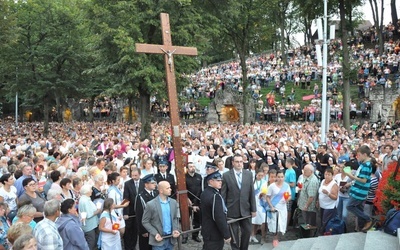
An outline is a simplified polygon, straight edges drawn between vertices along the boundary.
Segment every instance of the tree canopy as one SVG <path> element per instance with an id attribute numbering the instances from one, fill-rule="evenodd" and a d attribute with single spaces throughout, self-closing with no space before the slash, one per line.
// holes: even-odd
<path id="1" fill-rule="evenodd" d="M 56 107 L 59 115 L 68 105 L 68 99 L 87 99 L 92 107 L 95 98 L 100 95 L 106 95 L 128 99 L 131 109 L 134 102 L 138 103 L 143 128 L 148 128 L 149 97 L 155 95 L 161 99 L 166 98 L 166 89 L 164 73 L 163 57 L 159 55 L 145 55 L 135 53 L 135 43 L 160 44 L 162 40 L 159 14 L 166 11 L 170 16 L 173 45 L 198 47 L 199 55 L 194 58 L 176 56 L 175 61 L 178 91 L 187 85 L 189 80 L 184 75 L 200 69 L 203 65 L 239 57 L 243 73 L 242 83 L 247 91 L 246 60 L 250 54 L 279 48 L 284 63 L 287 49 L 291 46 L 290 34 L 301 30 L 307 34 L 304 42 L 310 42 L 311 33 L 310 28 L 312 20 L 323 15 L 323 2 L 292 0 L 142 0 L 127 1 L 103 0 L 28 0 L 22 1 L 0 0 L 0 10 L 3 16 L 0 20 L 0 82 L 2 100 L 12 101 L 16 93 L 20 95 L 21 105 L 38 111 L 38 119 L 42 118 L 47 122 L 50 107 Z M 354 7 L 361 4 L 360 0 L 345 1 L 333 0 L 329 1 L 332 11 L 343 7 L 342 14 L 344 19 L 351 20 Z M 60 114 L 57 120 L 63 120 Z M 243 101 L 248 97 L 245 93 Z"/>

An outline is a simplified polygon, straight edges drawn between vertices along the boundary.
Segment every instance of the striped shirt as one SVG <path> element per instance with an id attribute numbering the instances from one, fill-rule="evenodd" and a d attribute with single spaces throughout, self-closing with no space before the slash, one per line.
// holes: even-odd
<path id="1" fill-rule="evenodd" d="M 368 161 L 360 164 L 358 173 L 357 177 L 363 179 L 367 179 L 366 183 L 365 183 L 355 180 L 354 184 L 351 186 L 349 194 L 351 197 L 357 200 L 365 200 L 367 197 L 371 182 L 371 176 L 372 168 L 371 163 L 372 162 Z"/>
<path id="2" fill-rule="evenodd" d="M 376 191 L 378 187 L 379 181 L 377 177 L 372 177 L 371 179 L 369 191 L 366 200 L 366 202 L 371 203 L 373 203 L 374 200 L 376 195 Z"/>

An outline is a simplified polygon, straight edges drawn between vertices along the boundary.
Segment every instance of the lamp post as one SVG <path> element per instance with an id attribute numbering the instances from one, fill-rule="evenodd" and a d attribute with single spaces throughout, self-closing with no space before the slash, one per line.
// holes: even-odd
<path id="1" fill-rule="evenodd" d="M 328 43 L 327 36 L 327 1 L 329 0 L 324 0 L 324 18 L 323 39 L 323 63 L 322 67 L 323 67 L 323 82 L 322 99 L 322 110 L 321 131 L 321 141 L 326 144 L 326 135 L 328 128 L 327 129 L 328 124 L 329 116 L 327 108 L 328 107 L 327 98 L 327 47 Z"/>
<path id="2" fill-rule="evenodd" d="M 326 137 L 329 125 L 330 115 L 329 116 L 330 109 L 327 97 L 327 71 L 328 49 L 328 45 L 329 41 L 327 37 L 327 15 L 328 9 L 327 5 L 329 0 L 324 0 L 324 27 L 322 28 L 321 18 L 317 20 L 318 36 L 320 41 L 322 37 L 323 45 L 323 50 L 322 61 L 321 58 L 321 50 L 320 45 L 316 45 L 316 49 L 318 62 L 318 66 L 323 66 L 322 87 L 322 103 L 321 132 L 321 139 L 322 143 L 326 143 Z M 330 39 L 334 39 L 335 33 L 335 25 L 331 25 L 330 30 Z"/>

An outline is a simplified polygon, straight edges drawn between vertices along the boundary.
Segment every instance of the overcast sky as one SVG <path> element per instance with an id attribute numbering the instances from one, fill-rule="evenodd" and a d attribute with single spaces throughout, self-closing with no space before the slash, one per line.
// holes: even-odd
<path id="1" fill-rule="evenodd" d="M 369 2 L 369 0 L 365 0 L 365 4 L 361 7 L 358 8 L 364 13 L 364 19 L 368 20 L 373 24 L 374 24 L 372 12 Z M 387 24 L 392 21 L 391 20 L 391 15 L 390 0 L 384 0 L 384 20 L 383 25 Z M 295 40 L 296 40 L 301 44 L 303 44 L 304 40 L 304 36 L 302 32 L 298 34 L 294 35 Z M 396 0 L 398 1 L 396 8 L 397 6 L 397 11 L 399 18 L 400 16 L 400 1 Z M 312 31 L 313 33 L 316 29 L 316 25 L 312 27 Z M 381 0 L 378 0 L 378 7 L 380 10 L 380 6 Z M 332 18 L 338 21 L 339 17 L 339 16 L 335 17 Z M 329 35 L 329 31 L 328 33 L 328 37 Z"/>
<path id="2" fill-rule="evenodd" d="M 384 24 L 389 24 L 387 23 L 391 22 L 391 13 L 390 0 L 384 0 Z M 366 19 L 370 20 L 373 25 L 373 17 L 371 7 L 369 1 L 370 0 L 365 0 L 365 2 L 364 6 L 360 9 L 364 12 L 365 18 Z M 397 9 L 398 17 L 400 14 L 400 1 L 397 1 Z M 380 6 L 381 0 L 378 0 L 378 7 L 380 11 Z"/>

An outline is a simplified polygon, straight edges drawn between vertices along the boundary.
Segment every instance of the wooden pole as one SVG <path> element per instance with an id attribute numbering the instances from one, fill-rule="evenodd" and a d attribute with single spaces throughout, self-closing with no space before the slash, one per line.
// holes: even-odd
<path id="1" fill-rule="evenodd" d="M 186 189 L 186 182 L 184 169 L 186 161 L 182 153 L 182 149 L 180 133 L 180 124 L 178 102 L 173 56 L 176 55 L 188 55 L 193 56 L 197 55 L 197 49 L 192 47 L 173 46 L 172 43 L 169 19 L 169 15 L 165 13 L 161 13 L 160 16 L 161 20 L 163 44 L 161 45 L 147 44 L 136 44 L 136 52 L 141 53 L 164 54 L 164 60 L 169 102 L 172 137 L 175 160 L 175 170 L 177 179 L 178 191 L 178 199 L 180 207 L 181 223 L 182 231 L 189 230 L 190 226 L 188 203 L 188 199 Z"/>

